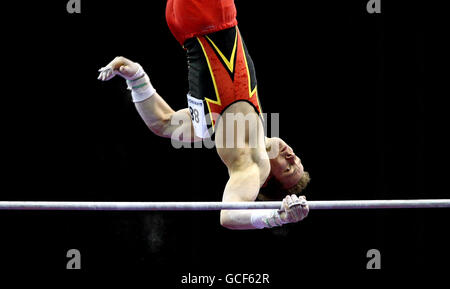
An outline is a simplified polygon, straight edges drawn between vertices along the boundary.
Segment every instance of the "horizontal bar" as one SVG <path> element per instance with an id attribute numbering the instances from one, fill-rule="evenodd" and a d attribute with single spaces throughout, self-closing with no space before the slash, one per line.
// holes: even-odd
<path id="1" fill-rule="evenodd" d="M 281 201 L 259 202 L 75 202 L 67 201 L 63 202 L 59 201 L 55 202 L 51 201 L 0 201 L 0 210 L 35 210 L 90 211 L 193 211 L 216 210 L 263 209 L 279 209 L 281 206 Z M 335 201 L 308 201 L 309 209 L 314 210 L 356 209 L 386 209 L 409 208 L 450 208 L 450 199 L 420 199 L 418 200 L 357 200 Z"/>

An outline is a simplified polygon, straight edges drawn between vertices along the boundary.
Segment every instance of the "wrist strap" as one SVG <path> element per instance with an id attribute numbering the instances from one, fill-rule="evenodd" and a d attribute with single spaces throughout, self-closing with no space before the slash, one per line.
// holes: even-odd
<path id="1" fill-rule="evenodd" d="M 136 103 L 137 102 L 141 102 L 151 97 L 156 91 L 153 87 L 148 76 L 139 64 L 139 68 L 135 75 L 129 80 L 127 80 L 127 87 L 132 93 L 132 101 Z"/>
<path id="2" fill-rule="evenodd" d="M 251 218 L 251 222 L 254 227 L 259 229 L 266 228 L 271 228 L 281 226 L 289 222 L 282 220 L 279 211 L 279 210 L 274 209 L 276 210 L 254 210 L 252 213 Z"/>

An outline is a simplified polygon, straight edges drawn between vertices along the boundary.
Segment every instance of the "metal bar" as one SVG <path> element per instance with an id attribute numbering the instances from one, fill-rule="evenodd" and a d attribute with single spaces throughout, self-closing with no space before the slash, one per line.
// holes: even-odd
<path id="1" fill-rule="evenodd" d="M 281 201 L 267 202 L 83 202 L 59 201 L 55 202 L 51 201 L 0 201 L 0 210 L 47 210 L 70 211 L 193 211 L 216 210 L 263 209 L 279 209 L 281 205 Z M 357 200 L 335 201 L 308 201 L 309 209 L 314 210 L 356 209 L 387 209 L 410 208 L 450 208 L 450 199 L 420 199 L 418 200 Z"/>

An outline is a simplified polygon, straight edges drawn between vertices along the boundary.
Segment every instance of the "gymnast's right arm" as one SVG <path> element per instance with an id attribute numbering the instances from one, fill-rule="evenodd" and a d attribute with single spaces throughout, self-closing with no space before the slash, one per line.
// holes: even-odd
<path id="1" fill-rule="evenodd" d="M 195 136 L 190 113 L 188 108 L 174 111 L 156 91 L 153 87 L 149 78 L 141 66 L 137 63 L 133 62 L 126 58 L 120 56 L 116 58 L 107 65 L 99 70 L 100 74 L 98 79 L 105 81 L 112 79 L 115 75 L 119 75 L 127 80 L 128 87 L 132 93 L 132 98 L 137 110 L 141 117 L 152 132 L 161 137 L 171 138 L 173 133 L 176 131 L 178 136 L 182 135 L 182 141 L 187 142 L 197 141 L 198 140 Z"/>

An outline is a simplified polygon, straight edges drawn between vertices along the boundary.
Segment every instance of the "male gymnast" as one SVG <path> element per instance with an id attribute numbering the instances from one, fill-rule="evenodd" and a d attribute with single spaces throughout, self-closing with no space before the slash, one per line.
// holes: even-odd
<path id="1" fill-rule="evenodd" d="M 229 178 L 224 190 L 222 202 L 236 202 L 283 199 L 280 210 L 222 210 L 220 216 L 221 225 L 230 229 L 253 229 L 270 228 L 300 221 L 308 215 L 309 209 L 304 196 L 297 196 L 309 182 L 309 175 L 303 168 L 301 161 L 294 153 L 291 147 L 279 138 L 269 138 L 264 135 L 262 112 L 258 98 L 256 77 L 254 65 L 237 26 L 235 0 L 167 0 L 166 19 L 171 32 L 187 52 L 189 89 L 188 97 L 188 108 L 174 111 L 156 91 L 153 87 L 148 76 L 139 64 L 123 57 L 117 57 L 106 66 L 100 69 L 99 79 L 105 81 L 118 75 L 126 79 L 129 88 L 138 113 L 152 132 L 158 136 L 175 139 L 181 136 L 183 141 L 193 142 L 214 137 L 216 151 L 228 170 Z M 264 193 L 259 190 L 265 186 Z"/>

